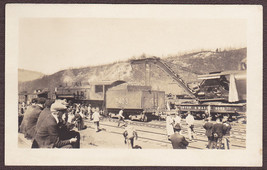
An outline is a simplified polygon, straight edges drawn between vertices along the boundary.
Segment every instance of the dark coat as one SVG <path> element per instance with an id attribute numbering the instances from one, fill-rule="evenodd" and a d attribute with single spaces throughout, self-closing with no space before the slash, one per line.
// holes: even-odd
<path id="1" fill-rule="evenodd" d="M 38 120 L 36 126 L 36 130 L 40 128 L 41 124 L 46 118 L 49 114 L 51 114 L 50 108 L 46 108 L 42 110 L 38 118 Z"/>
<path id="2" fill-rule="evenodd" d="M 35 139 L 38 144 L 40 148 L 53 148 L 55 147 L 60 148 L 71 143 L 70 142 L 69 140 L 60 140 L 60 130 L 58 125 L 55 119 L 52 115 L 53 114 L 49 114 L 44 120 L 41 124 L 36 133 Z"/>
<path id="3" fill-rule="evenodd" d="M 218 139 L 219 138 L 223 137 L 223 124 L 221 123 L 217 123 L 213 125 L 213 129 L 212 130 L 214 135 L 216 133 L 218 135 Z"/>
<path id="4" fill-rule="evenodd" d="M 26 138 L 30 139 L 34 137 L 36 132 L 36 126 L 38 118 L 42 110 L 42 108 L 40 106 L 36 105 L 31 105 L 33 106 L 29 106 L 26 111 L 20 127 L 20 131 L 24 134 L 25 138 Z"/>
<path id="5" fill-rule="evenodd" d="M 206 131 L 206 133 L 205 133 L 207 137 L 211 137 L 212 135 L 212 133 L 213 123 L 209 122 L 206 122 L 203 126 Z"/>
<path id="6" fill-rule="evenodd" d="M 174 133 L 174 134 L 170 136 L 171 144 L 172 142 L 173 149 L 186 149 L 188 145 L 188 141 L 186 141 L 185 137 L 181 135 L 178 133 Z"/>

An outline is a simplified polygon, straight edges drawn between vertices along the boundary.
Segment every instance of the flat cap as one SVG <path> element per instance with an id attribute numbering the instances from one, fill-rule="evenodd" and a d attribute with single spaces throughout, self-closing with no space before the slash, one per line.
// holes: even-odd
<path id="1" fill-rule="evenodd" d="M 52 113 L 54 111 L 59 111 L 66 110 L 67 109 L 66 105 L 63 104 L 59 102 L 56 102 L 52 104 L 50 109 Z"/>

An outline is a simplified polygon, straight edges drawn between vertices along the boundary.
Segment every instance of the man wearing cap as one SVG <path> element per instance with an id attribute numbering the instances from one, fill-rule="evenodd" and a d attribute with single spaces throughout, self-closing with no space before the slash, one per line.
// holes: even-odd
<path id="1" fill-rule="evenodd" d="M 35 136 L 36 130 L 36 125 L 38 118 L 40 114 L 43 109 L 43 104 L 45 103 L 45 99 L 43 98 L 39 98 L 37 99 L 33 99 L 33 101 L 32 101 L 34 104 L 30 106 L 29 106 L 24 115 L 24 117 L 21 124 L 20 129 L 23 134 L 24 134 L 25 138 L 30 139 L 31 139 Z"/>
<path id="2" fill-rule="evenodd" d="M 44 108 L 41 112 L 39 116 L 37 121 L 36 128 L 37 130 L 40 126 L 42 121 L 50 114 L 51 114 L 50 108 L 51 106 L 54 102 L 54 100 L 47 100 L 44 105 Z"/>
<path id="3" fill-rule="evenodd" d="M 73 138 L 67 139 L 62 140 L 58 123 L 60 122 L 62 114 L 66 111 L 67 107 L 63 104 L 59 102 L 55 102 L 55 103 L 51 105 L 51 110 L 50 108 L 51 113 L 43 120 L 40 126 L 37 130 L 35 137 L 35 139 L 38 144 L 40 148 L 73 148 L 73 144 L 77 143 L 77 138 Z"/>
<path id="4" fill-rule="evenodd" d="M 172 144 L 174 150 L 175 149 L 186 149 L 188 145 L 188 142 L 183 135 L 180 134 L 181 128 L 179 124 L 177 124 L 174 128 L 174 134 L 170 136 L 170 140 Z"/>

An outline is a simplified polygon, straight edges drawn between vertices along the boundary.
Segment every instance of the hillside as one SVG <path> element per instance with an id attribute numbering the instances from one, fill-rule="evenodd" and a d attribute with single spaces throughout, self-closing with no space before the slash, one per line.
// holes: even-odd
<path id="1" fill-rule="evenodd" d="M 22 69 L 18 69 L 18 81 L 21 82 L 31 81 L 37 79 L 42 78 L 40 77 L 44 76 L 44 74 L 39 72 L 33 71 Z"/>
<path id="2" fill-rule="evenodd" d="M 145 68 L 144 64 L 138 65 L 131 65 L 129 61 L 122 61 L 120 62 L 98 66 L 64 70 L 48 76 L 44 76 L 39 79 L 27 82 L 19 82 L 19 91 L 25 90 L 31 93 L 34 89 L 43 88 L 48 88 L 53 91 L 56 86 L 63 85 L 69 85 L 73 82 L 88 82 L 108 80 L 124 80 L 131 83 L 140 84 L 145 84 Z M 238 70 L 239 64 L 242 59 L 246 58 L 246 47 L 241 49 L 220 52 L 204 51 L 181 55 L 167 57 L 162 59 L 166 63 L 187 83 L 193 82 L 197 81 L 197 75 L 217 71 L 234 70 Z M 154 90 L 162 90 L 166 93 L 171 93 L 182 94 L 183 90 L 163 71 L 155 65 L 151 65 L 151 78 L 150 82 Z"/>

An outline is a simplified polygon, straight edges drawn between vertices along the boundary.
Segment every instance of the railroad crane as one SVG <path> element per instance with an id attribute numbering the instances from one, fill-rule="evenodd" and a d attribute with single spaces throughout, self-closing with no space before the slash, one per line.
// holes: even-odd
<path id="1" fill-rule="evenodd" d="M 146 68 L 146 72 L 150 70 L 150 64 L 156 65 L 168 74 L 185 91 L 191 99 L 189 102 L 184 103 L 179 102 L 175 102 L 176 107 L 178 108 L 181 113 L 186 113 L 188 110 L 194 113 L 195 117 L 202 118 L 206 117 L 208 115 L 215 117 L 223 116 L 227 116 L 235 119 L 238 115 L 246 113 L 246 60 L 242 61 L 240 66 L 241 70 L 233 71 L 216 72 L 208 74 L 202 75 L 198 75 L 198 79 L 202 80 L 197 90 L 190 89 L 188 85 L 181 79 L 179 75 L 174 72 L 167 64 L 157 57 L 143 59 L 131 60 L 131 64 L 145 64 Z M 146 80 L 146 81 L 151 79 L 147 77 L 147 74 L 149 77 L 151 73 L 146 73 Z"/>

